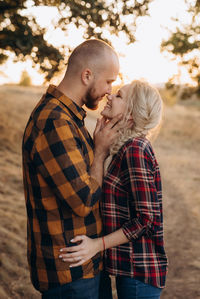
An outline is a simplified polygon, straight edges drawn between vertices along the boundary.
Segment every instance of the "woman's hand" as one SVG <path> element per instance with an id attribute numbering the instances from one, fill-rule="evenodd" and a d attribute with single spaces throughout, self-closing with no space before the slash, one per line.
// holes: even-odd
<path id="1" fill-rule="evenodd" d="M 61 249 L 60 252 L 59 258 L 60 258 L 65 262 L 75 262 L 69 265 L 69 267 L 76 267 L 82 265 L 82 264 L 90 259 L 96 254 L 103 249 L 102 246 L 102 242 L 101 238 L 92 239 L 84 235 L 80 235 L 71 240 L 71 243 L 80 242 L 82 242 L 80 244 L 76 246 L 68 247 Z"/>
<path id="2" fill-rule="evenodd" d="M 102 119 L 98 118 L 97 120 L 95 129 L 93 134 L 93 138 L 95 138 L 95 135 L 99 133 L 98 132 L 102 130 L 105 126 L 107 122 L 107 119 L 104 117 L 100 118 Z"/>

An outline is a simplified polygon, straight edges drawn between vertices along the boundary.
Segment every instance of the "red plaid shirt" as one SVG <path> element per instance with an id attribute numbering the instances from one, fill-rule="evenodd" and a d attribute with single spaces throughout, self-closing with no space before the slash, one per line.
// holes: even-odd
<path id="1" fill-rule="evenodd" d="M 159 168 L 150 143 L 147 139 L 141 138 L 136 138 L 127 142 L 114 157 L 108 168 L 107 174 L 104 180 L 101 208 L 105 235 L 122 228 L 126 236 L 130 240 L 127 243 L 107 250 L 105 257 L 105 265 L 106 269 L 111 275 L 120 276 L 128 276 L 136 279 L 156 287 L 163 288 L 165 284 L 167 268 L 167 259 L 164 248 L 163 237 L 162 191 L 161 188 L 161 181 Z"/>

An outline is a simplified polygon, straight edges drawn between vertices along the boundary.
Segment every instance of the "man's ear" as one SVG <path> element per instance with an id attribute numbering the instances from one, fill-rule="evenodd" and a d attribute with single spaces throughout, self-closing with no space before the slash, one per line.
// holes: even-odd
<path id="1" fill-rule="evenodd" d="M 92 72 L 91 70 L 87 68 L 88 69 L 84 69 L 81 74 L 81 78 L 84 85 L 89 85 L 92 79 L 93 75 L 92 76 Z"/>

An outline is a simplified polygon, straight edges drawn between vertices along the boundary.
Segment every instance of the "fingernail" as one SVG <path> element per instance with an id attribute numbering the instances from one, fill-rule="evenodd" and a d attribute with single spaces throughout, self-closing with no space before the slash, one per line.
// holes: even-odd
<path id="1" fill-rule="evenodd" d="M 62 255 L 59 255 L 59 258 L 62 258 Z"/>
<path id="2" fill-rule="evenodd" d="M 71 239 L 70 242 L 74 242 L 74 239 Z"/>
<path id="3" fill-rule="evenodd" d="M 60 249 L 60 252 L 64 251 L 62 250 L 64 249 Z"/>

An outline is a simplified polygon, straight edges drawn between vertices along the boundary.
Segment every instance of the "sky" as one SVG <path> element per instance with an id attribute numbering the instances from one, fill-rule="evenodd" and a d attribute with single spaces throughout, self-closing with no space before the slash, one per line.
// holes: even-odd
<path id="1" fill-rule="evenodd" d="M 126 83 L 134 79 L 144 79 L 154 84 L 166 83 L 172 75 L 180 73 L 180 69 L 178 67 L 178 59 L 172 60 L 172 58 L 169 54 L 160 52 L 160 48 L 161 42 L 169 37 L 171 31 L 175 30 L 175 24 L 172 20 L 172 18 L 178 18 L 182 22 L 189 22 L 190 20 L 183 0 L 154 0 L 150 5 L 150 17 L 143 17 L 138 20 L 136 35 L 136 42 L 130 45 L 126 45 L 124 37 L 121 33 L 118 38 L 113 36 L 110 37 L 113 46 L 119 55 L 120 63 L 120 69 L 124 77 L 125 84 Z M 82 35 L 83 29 L 77 30 L 74 25 L 70 25 L 68 32 L 64 34 L 59 28 L 55 30 L 51 30 L 51 23 L 54 18 L 57 18 L 58 13 L 55 8 L 39 7 L 41 8 L 31 8 L 30 11 L 36 16 L 38 23 L 42 26 L 48 26 L 49 30 L 46 37 L 50 42 L 59 47 L 62 43 L 70 44 L 70 47 L 74 48 L 83 41 Z M 9 83 L 18 83 L 20 79 L 22 70 L 26 70 L 31 75 L 33 84 L 40 85 L 43 83 L 43 76 L 33 69 L 30 60 L 25 64 L 21 62 L 13 64 L 11 59 L 6 62 L 5 66 L 0 66 L 0 84 Z M 182 74 L 180 79 L 181 83 L 191 82 L 186 72 L 182 68 Z M 1 75 L 3 71 L 4 76 Z"/>

